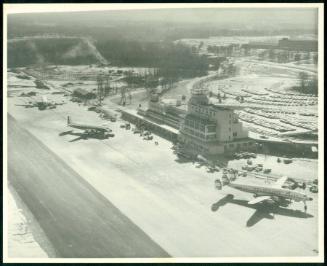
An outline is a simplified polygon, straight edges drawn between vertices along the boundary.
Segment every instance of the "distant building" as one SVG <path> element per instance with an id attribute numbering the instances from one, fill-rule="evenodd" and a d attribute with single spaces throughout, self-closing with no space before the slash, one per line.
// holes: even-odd
<path id="1" fill-rule="evenodd" d="M 253 142 L 248 137 L 248 132 L 242 127 L 242 123 L 238 121 L 238 116 L 235 114 L 233 109 L 211 104 L 210 103 L 205 91 L 201 90 L 193 90 L 191 98 L 188 103 L 188 110 L 181 124 L 179 138 L 179 140 L 187 151 L 192 153 L 214 155 L 226 153 L 241 150 L 246 150 L 253 146 Z"/>
<path id="2" fill-rule="evenodd" d="M 282 38 L 284 39 L 279 40 L 278 46 L 279 44 L 279 49 L 283 49 L 299 51 L 316 52 L 318 49 L 318 41 L 316 40 L 293 40 L 286 38 Z"/>
<path id="3" fill-rule="evenodd" d="M 249 49 L 277 49 L 279 48 L 277 44 L 278 43 L 274 43 L 258 42 L 250 42 L 246 44 L 244 44 L 243 43 L 242 48 Z"/>
<path id="4" fill-rule="evenodd" d="M 147 109 L 139 108 L 139 114 L 147 117 L 159 123 L 166 124 L 174 128 L 179 129 L 181 120 L 184 115 L 185 115 L 186 111 L 178 107 L 182 104 L 180 100 L 165 100 L 159 101 L 159 94 L 152 94 Z"/>
<path id="5" fill-rule="evenodd" d="M 298 40 L 286 38 L 282 38 L 282 39 L 278 41 L 278 43 L 256 42 L 251 42 L 242 45 L 243 50 L 244 49 L 257 49 L 276 50 L 285 50 L 289 51 L 308 52 L 317 52 L 318 50 L 318 41 L 316 40 Z"/>
<path id="6" fill-rule="evenodd" d="M 94 99 L 96 98 L 96 94 L 93 92 L 91 92 L 87 90 L 80 88 L 78 88 L 74 90 L 72 94 L 73 97 L 77 97 L 81 99 L 86 100 Z"/>
<path id="7" fill-rule="evenodd" d="M 147 108 L 139 107 L 137 113 L 139 117 L 144 117 L 144 121 L 153 121 L 159 126 L 166 125 L 174 129 L 178 132 L 178 140 L 185 151 L 188 153 L 208 155 L 214 155 L 244 150 L 248 150 L 254 147 L 254 141 L 248 138 L 248 132 L 243 127 L 232 107 L 223 107 L 218 105 L 210 104 L 206 92 L 198 89 L 194 90 L 186 108 L 180 105 L 179 100 L 159 100 L 158 94 L 152 94 Z"/>

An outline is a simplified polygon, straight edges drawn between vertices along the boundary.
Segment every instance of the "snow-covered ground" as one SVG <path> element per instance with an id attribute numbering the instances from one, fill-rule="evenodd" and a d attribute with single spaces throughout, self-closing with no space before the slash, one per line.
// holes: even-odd
<path id="1" fill-rule="evenodd" d="M 59 133 L 66 131 L 66 116 L 71 115 L 76 122 L 104 124 L 96 113 L 87 111 L 85 107 L 72 103 L 68 103 L 53 110 L 39 111 L 35 109 L 26 110 L 14 105 L 15 99 L 9 98 L 9 112 L 26 128 L 60 157 L 98 191 L 107 198 L 157 243 L 174 257 L 261 256 L 316 256 L 317 242 L 317 203 L 316 196 L 312 194 L 315 199 L 307 205 L 311 216 L 299 218 L 297 214 L 304 208 L 301 203 L 293 203 L 291 210 L 275 215 L 275 219 L 262 219 L 250 228 L 245 225 L 255 211 L 249 207 L 232 204 L 228 204 L 217 211 L 213 206 L 230 192 L 243 202 L 251 198 L 250 194 L 236 191 L 228 188 L 220 193 L 214 190 L 214 181 L 221 173 L 208 173 L 204 167 L 198 168 L 191 162 L 178 161 L 171 149 L 172 143 L 157 136 L 151 141 L 145 141 L 140 136 L 120 127 L 121 122 L 108 123 L 116 137 L 105 140 L 90 139 L 70 142 L 77 137 L 68 135 L 60 137 Z M 284 174 L 292 176 L 292 172 L 286 170 Z M 309 164 L 308 168 L 314 168 L 315 164 Z M 158 141 L 160 145 L 155 145 L 153 141 Z M 292 226 L 296 222 L 296 227 Z"/>
<path id="2" fill-rule="evenodd" d="M 12 188 L 10 188 L 7 193 L 8 197 L 7 199 L 8 207 L 7 219 L 8 223 L 8 258 L 42 258 L 55 257 L 55 252 L 53 248 L 49 242 L 44 232 L 35 219 L 33 215 L 19 197 L 16 191 Z"/>
<path id="3" fill-rule="evenodd" d="M 113 130 L 115 137 L 105 140 L 91 139 L 74 141 L 75 135 L 58 136 L 62 132 L 67 131 L 66 120 L 68 114 L 77 122 L 97 124 L 101 125 L 105 122 L 96 113 L 87 111 L 87 107 L 70 102 L 51 110 L 40 111 L 35 108 L 28 109 L 15 105 L 19 99 L 13 97 L 8 99 L 8 111 L 20 124 L 34 135 L 98 191 L 109 200 L 173 257 L 210 257 L 233 256 L 316 256 L 318 233 L 318 204 L 316 195 L 306 191 L 315 199 L 308 203 L 308 215 L 302 213 L 303 204 L 295 203 L 288 209 L 279 210 L 272 219 L 262 219 L 250 227 L 246 225 L 258 211 L 245 204 L 253 195 L 228 188 L 219 192 L 214 189 L 214 180 L 223 173 L 208 173 L 205 167 L 198 167 L 190 162 L 179 161 L 171 149 L 172 143 L 157 136 L 151 141 L 143 140 L 140 136 L 120 127 L 121 121 L 114 123 L 108 122 L 107 126 Z M 296 178 L 303 170 L 303 177 L 311 180 L 317 178 L 317 160 L 303 162 L 301 159 L 295 159 L 291 165 L 277 165 L 275 156 L 268 159 L 259 156 L 255 163 L 264 163 L 266 168 L 273 168 L 273 172 Z M 225 206 L 218 211 L 216 207 L 227 194 L 232 194 L 239 200 Z M 60 100 L 64 95 L 52 95 Z M 188 81 L 183 88 L 189 91 Z M 159 145 L 155 145 L 153 141 L 158 141 Z"/>

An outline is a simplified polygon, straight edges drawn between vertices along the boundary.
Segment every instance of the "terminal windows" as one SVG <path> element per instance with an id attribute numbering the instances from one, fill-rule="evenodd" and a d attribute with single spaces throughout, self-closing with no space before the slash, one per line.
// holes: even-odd
<path id="1" fill-rule="evenodd" d="M 210 132 L 215 132 L 216 128 L 217 127 L 213 126 L 209 125 L 211 126 L 207 126 L 207 131 Z"/>
<path id="2" fill-rule="evenodd" d="M 237 132 L 233 132 L 233 137 L 236 137 L 237 136 Z"/>

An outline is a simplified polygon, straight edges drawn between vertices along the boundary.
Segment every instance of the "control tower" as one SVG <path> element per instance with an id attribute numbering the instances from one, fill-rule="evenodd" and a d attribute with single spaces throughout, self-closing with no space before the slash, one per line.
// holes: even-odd
<path id="1" fill-rule="evenodd" d="M 252 142 L 248 137 L 247 131 L 243 129 L 242 124 L 238 119 L 238 117 L 233 108 L 222 107 L 218 105 L 210 104 L 207 89 L 195 86 L 195 88 L 191 90 L 192 95 L 188 103 L 188 107 L 186 115 L 180 125 L 180 130 L 179 139 L 187 151 L 195 154 L 210 155 L 214 155 L 232 152 L 239 150 L 247 150 L 252 146 Z"/>
<path id="2" fill-rule="evenodd" d="M 202 88 L 196 87 L 198 88 L 193 88 L 191 91 L 191 97 L 189 101 L 188 106 L 193 105 L 191 104 L 200 105 L 207 105 L 209 104 L 208 91 L 206 88 Z"/>

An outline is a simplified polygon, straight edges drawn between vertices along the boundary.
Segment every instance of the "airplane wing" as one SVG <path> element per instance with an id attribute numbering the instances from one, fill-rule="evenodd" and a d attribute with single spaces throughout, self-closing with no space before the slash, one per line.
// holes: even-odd
<path id="1" fill-rule="evenodd" d="M 257 197 L 254 199 L 248 202 L 248 204 L 252 204 L 251 205 L 261 202 L 262 202 L 266 200 L 271 199 L 271 197 L 269 196 L 260 196 L 258 197 Z"/>
<path id="2" fill-rule="evenodd" d="M 280 188 L 284 185 L 288 178 L 287 176 L 284 176 L 282 177 L 276 181 L 273 185 L 274 187 L 278 187 Z"/>

